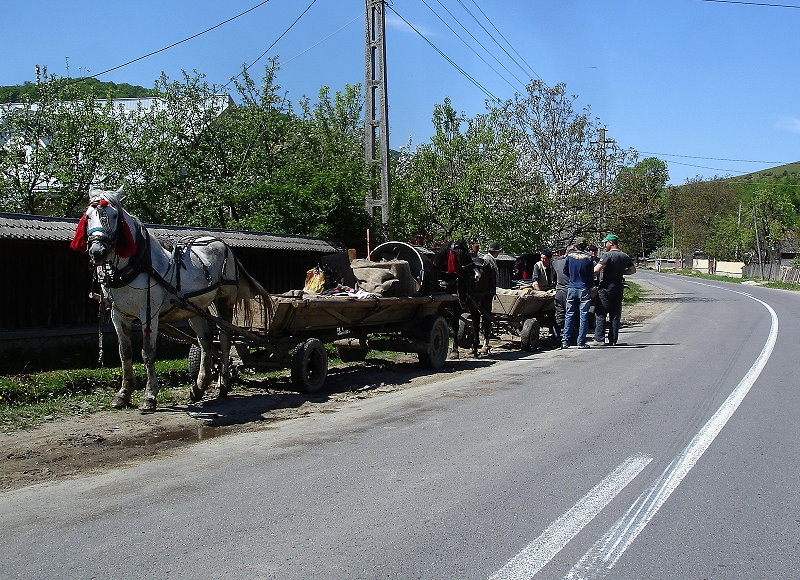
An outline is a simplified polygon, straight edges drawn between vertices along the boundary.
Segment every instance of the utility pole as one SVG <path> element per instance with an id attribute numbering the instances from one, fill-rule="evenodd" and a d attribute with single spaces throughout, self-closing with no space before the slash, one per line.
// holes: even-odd
<path id="1" fill-rule="evenodd" d="M 376 208 L 380 208 L 380 220 L 383 238 L 388 235 L 390 182 L 389 165 L 388 107 L 386 73 L 385 12 L 385 0 L 366 0 L 365 69 L 365 156 L 369 174 L 369 188 L 366 194 L 366 211 L 371 217 L 376 218 Z M 376 190 L 377 183 L 381 189 Z"/>
<path id="2" fill-rule="evenodd" d="M 600 211 L 598 217 L 598 232 L 604 232 L 606 224 L 605 214 L 606 210 L 606 148 L 615 144 L 615 140 L 606 138 L 607 129 L 600 127 L 598 141 L 590 142 L 594 145 L 598 145 L 599 157 L 599 181 Z"/>
<path id="3" fill-rule="evenodd" d="M 764 281 L 764 264 L 762 258 L 760 242 L 758 231 L 758 226 L 756 210 L 755 199 L 753 199 L 753 211 L 754 227 L 757 249 L 761 280 Z"/>

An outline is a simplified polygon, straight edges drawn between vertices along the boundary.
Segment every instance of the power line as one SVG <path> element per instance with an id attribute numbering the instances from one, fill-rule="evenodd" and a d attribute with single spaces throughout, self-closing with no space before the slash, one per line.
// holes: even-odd
<path id="1" fill-rule="evenodd" d="M 697 159 L 720 161 L 767 164 L 779 164 L 784 165 L 792 162 L 780 161 L 747 160 L 739 159 L 723 158 L 707 157 L 687 155 L 666 153 L 662 153 L 643 151 L 638 151 L 641 153 L 652 155 L 671 157 L 675 157 Z"/>
<path id="2" fill-rule="evenodd" d="M 776 4 L 770 3 L 752 2 L 733 0 L 703 0 L 701 1 L 709 2 L 724 3 L 733 4 L 748 5 L 766 7 L 793 8 L 797 9 L 800 8 L 800 5 L 794 5 Z"/>
<path id="3" fill-rule="evenodd" d="M 456 63 L 415 27 L 396 11 L 394 7 L 389 4 L 385 4 L 386 8 L 388 8 L 438 53 L 459 72 L 472 83 L 488 97 L 492 100 L 498 102 L 502 102 L 501 100 L 469 74 L 461 67 Z"/>
<path id="4" fill-rule="evenodd" d="M 525 71 L 512 55 L 508 51 L 504 46 L 499 43 L 492 33 L 487 30 L 486 28 L 479 20 L 464 4 L 461 0 L 457 0 L 458 4 L 462 6 L 462 7 L 495 43 L 513 62 L 519 66 L 521 70 Z M 534 75 L 536 76 L 541 79 L 538 75 Z"/>
<path id="5" fill-rule="evenodd" d="M 453 34 L 485 64 L 511 87 L 515 92 L 520 88 L 516 86 L 505 77 L 488 62 L 457 32 L 424 0 L 421 1 L 425 4 L 433 14 L 437 16 Z M 436 0 L 439 4 L 462 29 L 467 32 L 474 41 L 515 79 L 519 83 L 524 86 L 526 84 L 518 78 L 489 50 L 483 45 L 479 39 L 475 37 L 453 13 L 439 0 Z"/>
<path id="6" fill-rule="evenodd" d="M 263 0 L 262 2 L 230 18 L 203 31 L 157 50 L 101 72 L 94 75 L 89 78 L 94 78 L 106 74 L 165 51 L 188 41 L 196 38 L 224 25 L 268 3 L 271 0 Z"/>
<path id="7" fill-rule="evenodd" d="M 282 61 L 282 64 L 287 64 L 307 53 L 334 36 L 349 26 L 357 20 L 363 20 L 363 14 L 359 14 L 342 26 L 327 36 L 323 38 L 317 42 L 306 49 L 290 58 L 285 61 Z"/>
<path id="8" fill-rule="evenodd" d="M 542 81 L 540 76 L 535 72 L 497 27 L 480 7 L 475 0 L 471 0 L 478 10 L 492 27 L 505 42 L 508 46 L 520 59 L 528 67 L 527 71 L 510 55 L 503 48 L 494 38 L 490 35 L 495 42 L 524 73 L 532 78 L 535 77 Z M 464 3 L 458 2 L 463 6 Z M 473 18 L 477 21 L 474 16 Z"/>
<path id="9" fill-rule="evenodd" d="M 242 72 L 233 77 L 221 87 L 225 88 L 236 78 L 243 74 L 258 62 L 282 39 L 312 7 L 316 2 L 318 0 L 312 0 L 302 13 L 293 21 L 291 25 L 284 30 L 272 44 L 257 58 L 251 63 L 244 68 Z"/>
<path id="10" fill-rule="evenodd" d="M 718 168 L 699 165 L 682 162 L 672 160 L 668 160 L 665 162 L 672 164 L 676 164 L 684 166 L 715 171 L 730 173 L 746 174 L 751 172 L 735 170 Z"/>

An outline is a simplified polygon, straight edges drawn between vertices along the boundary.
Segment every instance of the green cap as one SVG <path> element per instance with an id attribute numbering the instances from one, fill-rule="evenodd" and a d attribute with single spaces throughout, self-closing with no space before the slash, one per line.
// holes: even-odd
<path id="1" fill-rule="evenodd" d="M 609 233 L 602 241 L 603 243 L 610 242 L 614 242 L 614 243 L 618 242 L 619 238 L 614 234 Z"/>

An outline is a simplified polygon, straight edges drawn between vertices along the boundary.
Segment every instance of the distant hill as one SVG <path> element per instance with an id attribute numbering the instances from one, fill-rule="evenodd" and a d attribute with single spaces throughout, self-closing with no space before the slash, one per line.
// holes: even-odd
<path id="1" fill-rule="evenodd" d="M 103 82 L 90 77 L 75 79 L 60 79 L 54 82 L 60 85 L 71 85 L 72 90 L 80 95 L 90 94 L 99 98 L 133 98 L 153 96 L 156 91 L 139 86 L 123 83 Z M 34 82 L 26 81 L 23 85 L 0 86 L 0 103 L 10 103 L 21 102 L 27 99 L 34 101 L 38 100 L 39 94 L 39 88 Z"/>
<path id="2" fill-rule="evenodd" d="M 731 179 L 751 181 L 759 181 L 787 176 L 796 178 L 800 178 L 800 161 L 791 163 L 739 176 Z"/>

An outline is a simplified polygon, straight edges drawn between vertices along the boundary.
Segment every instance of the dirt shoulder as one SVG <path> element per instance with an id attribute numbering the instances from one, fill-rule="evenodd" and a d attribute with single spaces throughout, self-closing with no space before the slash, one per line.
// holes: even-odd
<path id="1" fill-rule="evenodd" d="M 528 354 L 519 352 L 519 343 L 506 338 L 493 342 L 493 353 L 487 358 L 476 359 L 465 357 L 449 361 L 437 373 L 421 368 L 415 356 L 402 355 L 392 361 L 368 359 L 362 363 L 330 368 L 324 391 L 310 395 L 291 391 L 288 377 L 268 380 L 248 380 L 223 400 L 181 404 L 160 408 L 152 415 L 140 415 L 137 410 L 113 410 L 55 420 L 33 429 L 0 435 L 0 447 L 3 459 L 0 463 L 0 490 L 8 490 L 104 470 L 151 458 L 168 451 L 205 439 L 233 433 L 269 429 L 279 422 L 318 413 L 330 413 L 355 401 L 437 381 Z M 670 298 L 658 288 L 641 280 L 635 280 L 647 293 L 638 304 L 624 308 L 623 325 L 629 327 L 639 325 L 660 313 L 670 305 Z"/>

